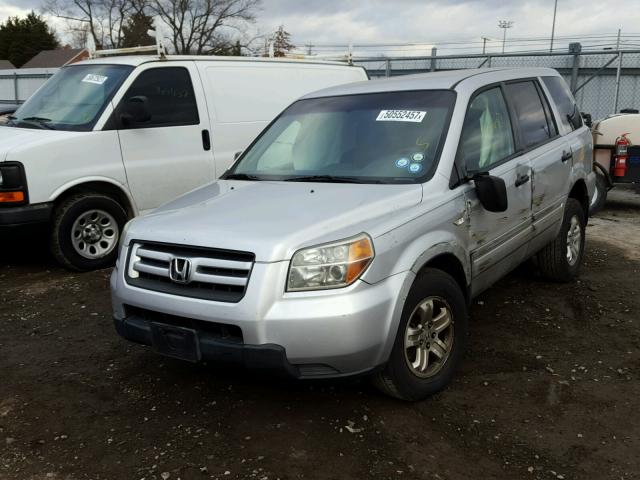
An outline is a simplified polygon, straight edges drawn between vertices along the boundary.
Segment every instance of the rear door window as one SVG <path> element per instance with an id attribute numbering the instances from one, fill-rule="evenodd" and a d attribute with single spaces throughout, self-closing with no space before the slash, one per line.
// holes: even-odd
<path id="1" fill-rule="evenodd" d="M 578 108 L 569 88 L 562 77 L 541 77 L 560 114 L 560 123 L 570 130 L 574 130 L 582 126 L 582 119 Z"/>
<path id="2" fill-rule="evenodd" d="M 544 142 L 555 135 L 555 132 L 551 131 L 538 89 L 533 81 L 524 81 L 522 82 L 510 83 L 506 85 L 506 90 L 514 107 L 519 127 L 522 145 L 521 146 L 525 149 L 533 147 Z"/>

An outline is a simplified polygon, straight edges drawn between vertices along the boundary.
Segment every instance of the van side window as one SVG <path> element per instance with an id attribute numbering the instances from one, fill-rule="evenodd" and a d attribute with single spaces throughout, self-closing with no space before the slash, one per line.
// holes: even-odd
<path id="1" fill-rule="evenodd" d="M 541 77 L 559 111 L 560 115 L 560 123 L 569 129 L 574 130 L 581 127 L 583 122 L 578 108 L 569 88 L 562 77 Z"/>
<path id="2" fill-rule="evenodd" d="M 198 110 L 193 88 L 188 70 L 182 67 L 151 68 L 142 72 L 135 80 L 122 100 L 137 96 L 147 96 L 151 117 L 150 121 L 140 124 L 137 128 L 145 128 L 190 125 L 199 125 Z"/>
<path id="3" fill-rule="evenodd" d="M 459 155 L 464 163 L 468 172 L 487 171 L 493 166 L 501 162 L 515 152 L 512 127 L 507 107 L 500 88 L 496 87 L 478 94 L 471 102 L 466 115 L 460 142 Z"/>
<path id="4" fill-rule="evenodd" d="M 522 147 L 526 149 L 542 143 L 556 134 L 550 131 L 549 127 L 541 99 L 535 84 L 532 80 L 523 82 L 511 83 L 506 85 L 507 94 L 510 96 L 511 101 L 514 106 L 521 133 Z"/>

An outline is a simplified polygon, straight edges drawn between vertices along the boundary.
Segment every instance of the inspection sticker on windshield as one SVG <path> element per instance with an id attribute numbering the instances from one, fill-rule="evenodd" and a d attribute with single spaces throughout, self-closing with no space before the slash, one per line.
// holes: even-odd
<path id="1" fill-rule="evenodd" d="M 87 74 L 82 80 L 82 82 L 95 84 L 100 85 L 104 84 L 108 78 L 109 77 L 95 74 Z"/>
<path id="2" fill-rule="evenodd" d="M 419 123 L 422 122 L 427 112 L 425 111 L 401 110 L 381 110 L 375 121 L 388 121 L 411 122 Z"/>

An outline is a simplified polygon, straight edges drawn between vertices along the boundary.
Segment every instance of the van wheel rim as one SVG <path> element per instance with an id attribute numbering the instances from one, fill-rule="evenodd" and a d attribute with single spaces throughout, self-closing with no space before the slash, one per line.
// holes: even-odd
<path id="1" fill-rule="evenodd" d="M 119 235 L 119 229 L 116 221 L 112 215 L 103 210 L 93 209 L 82 213 L 74 222 L 71 231 L 71 240 L 75 251 L 84 258 L 93 260 L 105 257 L 112 252 L 118 243 Z"/>
<path id="2" fill-rule="evenodd" d="M 411 314 L 405 330 L 404 341 L 405 360 L 411 372 L 419 378 L 429 378 L 439 373 L 446 363 L 451 353 L 454 341 L 454 322 L 452 310 L 446 300 L 440 297 L 433 296 L 425 299 L 418 304 Z"/>
<path id="3" fill-rule="evenodd" d="M 567 234 L 567 260 L 570 266 L 575 265 L 579 257 L 581 247 L 582 233 L 579 220 L 576 214 L 571 217 L 569 228 Z"/>

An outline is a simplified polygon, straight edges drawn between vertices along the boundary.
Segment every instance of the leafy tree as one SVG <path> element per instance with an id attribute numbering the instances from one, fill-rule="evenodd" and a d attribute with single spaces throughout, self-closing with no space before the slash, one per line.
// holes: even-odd
<path id="1" fill-rule="evenodd" d="M 284 26 L 282 24 L 272 36 L 272 40 L 274 55 L 276 57 L 284 57 L 291 50 L 295 49 L 295 45 L 290 42 L 291 34 L 284 30 Z"/>
<path id="2" fill-rule="evenodd" d="M 54 32 L 48 26 L 43 18 L 32 11 L 25 18 L 13 17 L 9 17 L 5 23 L 0 25 L 0 58 L 10 60 L 16 67 L 20 67 L 41 51 L 55 49 L 59 47 L 59 43 Z"/>
<path id="3" fill-rule="evenodd" d="M 152 45 L 155 43 L 155 39 L 149 35 L 147 32 L 154 29 L 153 18 L 141 11 L 135 13 L 128 18 L 123 28 L 122 48 L 124 48 L 148 45 Z"/>

